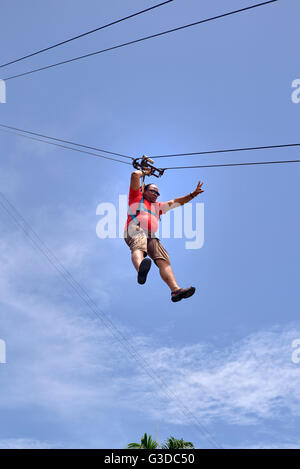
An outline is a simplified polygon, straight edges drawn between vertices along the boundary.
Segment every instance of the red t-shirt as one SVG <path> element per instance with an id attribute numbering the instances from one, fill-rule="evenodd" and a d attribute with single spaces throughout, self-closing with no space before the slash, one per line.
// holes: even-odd
<path id="1" fill-rule="evenodd" d="M 129 205 L 127 221 L 125 227 L 126 231 L 130 222 L 137 224 L 139 223 L 141 228 L 146 231 L 153 233 L 157 232 L 160 216 L 164 213 L 166 213 L 168 204 L 167 202 L 156 202 L 152 203 L 148 200 L 144 199 L 143 203 L 144 207 L 139 207 L 142 197 L 142 193 L 140 189 L 134 191 L 130 186 L 129 194 L 129 198 L 128 205 Z M 132 222 L 131 214 L 135 215 L 138 209 L 141 210 Z M 151 211 L 151 213 L 143 210 L 143 208 Z"/>

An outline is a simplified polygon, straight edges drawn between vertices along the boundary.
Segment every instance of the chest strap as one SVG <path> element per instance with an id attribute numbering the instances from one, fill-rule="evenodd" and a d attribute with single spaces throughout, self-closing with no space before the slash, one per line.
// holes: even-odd
<path id="1" fill-rule="evenodd" d="M 138 215 L 139 213 L 143 211 L 143 212 L 147 212 L 156 217 L 157 217 L 157 212 L 155 212 L 155 213 L 148 209 L 144 207 L 144 195 L 143 195 L 141 200 L 139 204 L 135 214 L 134 215 L 129 206 L 129 214 L 132 220 L 137 224 L 138 224 L 135 219 Z"/>

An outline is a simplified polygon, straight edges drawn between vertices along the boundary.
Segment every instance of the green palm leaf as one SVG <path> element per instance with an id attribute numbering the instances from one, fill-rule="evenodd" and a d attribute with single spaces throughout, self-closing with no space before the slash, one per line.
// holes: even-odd
<path id="1" fill-rule="evenodd" d="M 150 434 L 148 438 L 148 436 L 147 433 L 145 433 L 141 440 L 141 443 L 129 443 L 127 446 L 128 449 L 155 449 L 158 447 L 158 443 L 154 440 L 152 438 Z"/>
<path id="2" fill-rule="evenodd" d="M 176 438 L 172 436 L 166 440 L 162 447 L 162 449 L 183 449 L 194 448 L 194 446 L 192 442 L 187 442 L 182 439 L 176 439 Z"/>

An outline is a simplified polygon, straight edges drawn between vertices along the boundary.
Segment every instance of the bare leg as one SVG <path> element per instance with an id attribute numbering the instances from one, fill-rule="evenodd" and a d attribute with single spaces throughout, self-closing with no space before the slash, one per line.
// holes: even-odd
<path id="1" fill-rule="evenodd" d="M 132 257 L 132 262 L 134 266 L 138 273 L 140 264 L 144 258 L 144 252 L 141 250 L 137 249 L 133 251 L 132 254 L 131 259 Z"/>
<path id="2" fill-rule="evenodd" d="M 180 288 L 177 283 L 176 279 L 171 266 L 166 260 L 162 259 L 156 259 L 156 263 L 159 269 L 161 277 L 169 287 L 171 291 L 172 291 L 176 290 Z"/>

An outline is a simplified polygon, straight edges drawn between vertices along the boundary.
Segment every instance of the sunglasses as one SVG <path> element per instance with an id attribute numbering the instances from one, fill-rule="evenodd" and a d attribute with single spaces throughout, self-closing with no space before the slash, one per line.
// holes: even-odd
<path id="1" fill-rule="evenodd" d="M 155 195 L 160 196 L 160 193 L 158 191 L 151 189 L 147 189 L 154 194 L 157 194 Z"/>

